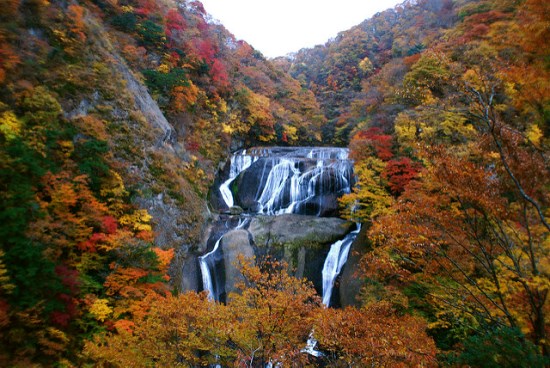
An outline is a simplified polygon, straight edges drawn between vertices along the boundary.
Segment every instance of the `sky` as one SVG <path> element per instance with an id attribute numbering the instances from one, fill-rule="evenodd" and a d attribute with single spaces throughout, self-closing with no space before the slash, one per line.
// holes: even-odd
<path id="1" fill-rule="evenodd" d="M 346 30 L 379 12 L 385 10 L 403 2 L 403 0 L 201 0 L 206 10 L 213 18 L 218 20 L 238 39 L 244 40 L 268 57 L 282 56 L 305 47 L 312 47 L 318 44 L 323 44 L 331 38 L 335 37 L 340 32 Z"/>

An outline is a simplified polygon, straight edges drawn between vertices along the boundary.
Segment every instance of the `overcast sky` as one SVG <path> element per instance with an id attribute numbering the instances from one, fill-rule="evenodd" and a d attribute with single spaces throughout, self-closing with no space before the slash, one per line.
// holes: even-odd
<path id="1" fill-rule="evenodd" d="M 319 44 L 323 44 L 329 39 L 370 17 L 376 13 L 393 7 L 404 0 L 201 0 L 207 12 L 220 22 L 239 39 L 245 40 L 268 57 L 282 56 L 305 47 L 311 47 Z"/>

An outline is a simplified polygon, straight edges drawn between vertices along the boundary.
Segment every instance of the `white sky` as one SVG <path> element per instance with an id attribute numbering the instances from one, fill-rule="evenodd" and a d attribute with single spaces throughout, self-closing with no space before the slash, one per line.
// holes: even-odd
<path id="1" fill-rule="evenodd" d="M 318 44 L 323 44 L 340 32 L 346 30 L 379 12 L 395 6 L 404 0 L 253 0 L 201 0 L 207 12 L 222 23 L 236 38 L 244 40 L 268 57 L 282 56 L 305 47 L 312 47 Z"/>

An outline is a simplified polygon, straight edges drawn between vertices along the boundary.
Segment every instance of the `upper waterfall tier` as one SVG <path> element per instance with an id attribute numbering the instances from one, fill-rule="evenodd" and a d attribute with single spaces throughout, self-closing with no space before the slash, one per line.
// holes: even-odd
<path id="1" fill-rule="evenodd" d="M 351 191 L 354 179 L 352 162 L 348 158 L 348 150 L 343 148 L 323 147 L 308 148 L 304 147 L 258 147 L 236 152 L 226 164 L 219 187 L 220 207 L 230 208 L 236 205 L 242 207 L 246 212 L 271 215 L 294 213 L 321 216 L 328 216 L 336 214 L 338 210 L 338 197 Z"/>

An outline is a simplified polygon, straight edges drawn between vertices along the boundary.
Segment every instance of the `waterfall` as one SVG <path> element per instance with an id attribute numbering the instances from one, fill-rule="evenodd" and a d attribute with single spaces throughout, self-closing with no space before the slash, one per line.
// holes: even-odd
<path id="1" fill-rule="evenodd" d="M 225 182 L 220 185 L 219 189 L 222 195 L 224 201 L 228 208 L 234 207 L 234 201 L 232 193 L 229 186 L 241 172 L 245 170 L 253 164 L 258 158 L 258 156 L 251 156 L 246 154 L 246 150 L 244 150 L 236 154 L 231 157 L 229 178 Z"/>
<path id="2" fill-rule="evenodd" d="M 338 207 L 335 198 L 346 193 L 350 193 L 353 182 L 353 168 L 352 163 L 348 158 L 348 150 L 343 148 L 303 148 L 280 147 L 264 148 L 260 147 L 236 152 L 230 159 L 229 175 L 219 188 L 224 204 L 229 208 L 235 205 L 236 201 L 229 186 L 234 181 L 241 175 L 245 175 L 247 171 L 253 172 L 256 177 L 256 182 L 253 187 L 239 189 L 254 193 L 252 203 L 237 203 L 248 212 L 269 215 L 290 214 L 288 213 L 321 215 L 326 206 L 327 199 L 332 207 Z"/>
<path id="3" fill-rule="evenodd" d="M 347 260 L 350 248 L 360 230 L 360 224 L 357 224 L 357 229 L 348 234 L 345 238 L 334 243 L 331 247 L 324 264 L 322 272 L 323 288 L 322 301 L 328 308 L 331 298 L 335 280 L 340 273 Z"/>
<path id="4" fill-rule="evenodd" d="M 222 235 L 216 242 L 213 249 L 208 253 L 200 257 L 199 256 L 199 261 L 201 272 L 203 284 L 203 289 L 208 291 L 208 298 L 212 300 L 218 300 L 219 296 L 219 287 L 218 282 L 215 282 L 211 275 L 215 273 L 216 259 L 216 253 L 218 250 Z"/>
<path id="5" fill-rule="evenodd" d="M 338 197 L 351 191 L 354 182 L 353 163 L 348 157 L 348 150 L 344 148 L 272 147 L 256 147 L 234 153 L 230 158 L 223 183 L 218 188 L 220 195 L 220 206 L 230 208 L 236 205 L 241 206 L 247 215 L 257 215 L 302 214 L 324 216 L 336 214 L 338 209 Z M 210 299 L 219 300 L 225 293 L 223 266 L 223 252 L 220 246 L 221 237 L 219 233 L 209 241 L 215 243 L 211 251 L 199 257 L 199 261 L 204 290 L 208 290 Z M 335 281 L 347 259 L 350 247 L 360 228 L 333 244 L 324 263 L 322 274 L 323 286 L 323 304 L 329 305 Z M 238 217 L 238 224 L 224 224 L 224 235 L 228 230 L 245 228 L 250 218 Z"/>

